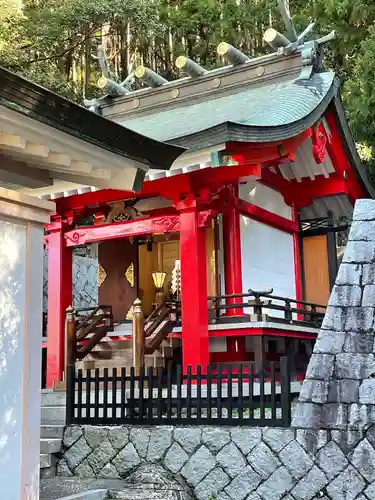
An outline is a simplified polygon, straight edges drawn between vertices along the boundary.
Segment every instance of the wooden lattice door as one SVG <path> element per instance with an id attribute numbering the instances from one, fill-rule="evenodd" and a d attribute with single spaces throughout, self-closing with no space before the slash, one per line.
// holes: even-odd
<path id="1" fill-rule="evenodd" d="M 99 296 L 99 304 L 108 305 L 112 306 L 114 318 L 115 322 L 123 321 L 132 319 L 131 309 L 134 302 L 137 297 L 138 285 L 138 253 L 136 244 L 124 239 L 119 239 L 100 243 L 98 252 L 99 270 L 98 274 Z"/>

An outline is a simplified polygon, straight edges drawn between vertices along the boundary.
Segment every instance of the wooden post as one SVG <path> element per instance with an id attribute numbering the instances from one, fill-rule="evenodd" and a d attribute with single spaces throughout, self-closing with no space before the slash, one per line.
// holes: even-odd
<path id="1" fill-rule="evenodd" d="M 144 367 L 145 345 L 144 318 L 143 308 L 141 300 L 137 298 L 134 303 L 133 308 L 133 327 L 132 332 L 133 354 L 133 364 L 136 376 L 140 374 L 140 368 Z"/>
<path id="2" fill-rule="evenodd" d="M 65 362 L 65 373 L 64 373 L 66 393 L 66 425 L 70 425 L 74 416 L 74 403 L 75 381 L 75 372 L 76 350 L 77 343 L 76 336 L 76 326 L 75 311 L 73 307 L 69 306 L 66 311 L 65 334 L 66 341 Z"/>
<path id="3" fill-rule="evenodd" d="M 73 307 L 69 306 L 66 311 L 65 335 L 66 339 L 65 370 L 65 379 L 66 381 L 66 376 L 69 366 L 75 365 L 77 344 L 76 337 L 76 326 L 75 311 Z"/>

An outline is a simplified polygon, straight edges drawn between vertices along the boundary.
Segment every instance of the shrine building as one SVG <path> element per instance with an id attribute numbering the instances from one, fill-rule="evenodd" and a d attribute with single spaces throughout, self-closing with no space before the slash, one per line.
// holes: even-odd
<path id="1" fill-rule="evenodd" d="M 146 67 L 138 67 L 134 76 L 144 87 L 136 89 L 113 82 L 105 72 L 98 85 L 107 93 L 103 98 L 87 103 L 98 128 L 96 137 L 110 153 L 106 158 L 98 154 L 96 169 L 98 181 L 94 187 L 85 180 L 85 164 L 80 164 L 81 174 L 74 182 L 64 172 L 53 185 L 23 190 L 56 203 L 56 213 L 46 228 L 46 246 L 48 257 L 48 296 L 46 337 L 42 346 L 46 349 L 47 387 L 64 379 L 65 311 L 73 302 L 73 255 L 90 249 L 96 270 L 90 281 L 98 300 L 88 306 L 111 306 L 112 326 L 100 334 L 80 359 L 80 368 L 131 367 L 132 318 L 135 299 L 141 299 L 146 329 L 153 323 L 149 337 L 154 339 L 146 349 L 145 366 L 165 366 L 169 363 L 196 370 L 198 365 L 255 361 L 257 368 L 267 370 L 267 362 L 288 354 L 295 360 L 294 375 L 301 379 L 318 333 L 342 253 L 354 203 L 359 198 L 374 198 L 374 189 L 359 158 L 340 97 L 339 77 L 322 67 L 321 46 L 329 38 L 307 43 L 305 33 L 290 42 L 273 30 L 267 30 L 265 38 L 274 50 L 268 55 L 251 58 L 226 43 L 219 44 L 218 54 L 228 62 L 225 66 L 209 71 L 182 55 L 176 62 L 182 78 L 169 82 Z M 121 159 L 115 156 L 119 149 L 126 151 L 134 167 L 134 181 L 131 186 L 121 184 Z M 107 170 L 112 164 L 120 169 L 108 185 Z M 65 118 L 79 107 L 65 105 Z M 141 156 L 148 167 L 138 168 Z M 160 293 L 166 303 L 160 309 Z"/>

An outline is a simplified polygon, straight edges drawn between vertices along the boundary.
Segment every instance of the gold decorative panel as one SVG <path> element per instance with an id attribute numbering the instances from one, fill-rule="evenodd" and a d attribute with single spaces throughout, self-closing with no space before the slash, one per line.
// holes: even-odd
<path id="1" fill-rule="evenodd" d="M 126 318 L 124 319 L 128 320 L 132 320 L 133 318 L 133 306 L 131 306 L 131 307 L 128 312 L 127 311 Z"/>
<path id="2" fill-rule="evenodd" d="M 127 269 L 125 275 L 125 276 L 131 287 L 134 287 L 134 265 L 132 262 Z"/>
<path id="3" fill-rule="evenodd" d="M 98 286 L 101 287 L 101 286 L 105 280 L 107 276 L 107 274 L 105 270 L 102 266 L 103 265 L 99 264 L 98 269 Z"/>

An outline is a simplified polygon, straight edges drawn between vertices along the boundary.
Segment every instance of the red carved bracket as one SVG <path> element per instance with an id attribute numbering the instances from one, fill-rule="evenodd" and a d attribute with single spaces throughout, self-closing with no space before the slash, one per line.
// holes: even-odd
<path id="1" fill-rule="evenodd" d="M 312 133 L 312 145 L 313 143 L 312 150 L 313 156 L 317 164 L 320 164 L 324 162 L 326 157 L 326 151 L 327 137 L 323 126 L 324 125 L 320 124 L 314 127 Z"/>

